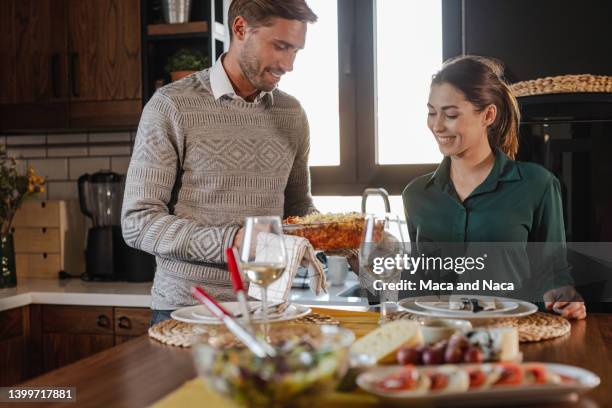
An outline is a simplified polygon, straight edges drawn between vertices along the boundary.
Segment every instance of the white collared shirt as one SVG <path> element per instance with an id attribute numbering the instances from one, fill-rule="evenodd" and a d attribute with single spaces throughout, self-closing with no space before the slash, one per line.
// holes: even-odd
<path id="1" fill-rule="evenodd" d="M 215 100 L 218 100 L 223 97 L 228 97 L 237 100 L 246 101 L 236 93 L 223 66 L 222 60 L 226 54 L 224 52 L 210 69 L 210 80 L 211 88 Z M 272 92 L 260 91 L 253 101 L 255 103 L 260 103 L 265 96 L 269 94 L 270 102 L 273 103 L 273 96 Z"/>

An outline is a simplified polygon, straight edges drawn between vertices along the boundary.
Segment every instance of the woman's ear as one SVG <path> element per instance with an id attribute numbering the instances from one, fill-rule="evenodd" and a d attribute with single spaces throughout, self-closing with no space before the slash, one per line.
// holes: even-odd
<path id="1" fill-rule="evenodd" d="M 496 105 L 492 104 L 485 108 L 483 118 L 483 124 L 487 127 L 491 125 L 495 122 L 497 115 L 497 109 Z"/>

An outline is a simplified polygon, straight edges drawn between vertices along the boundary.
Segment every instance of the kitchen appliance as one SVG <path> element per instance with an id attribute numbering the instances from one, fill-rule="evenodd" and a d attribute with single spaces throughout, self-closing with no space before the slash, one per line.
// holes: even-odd
<path id="1" fill-rule="evenodd" d="M 85 278 L 93 280 L 123 280 L 139 282 L 151 281 L 154 274 L 155 264 L 154 257 L 141 251 L 128 247 L 122 236 L 120 224 L 123 184 L 123 176 L 109 171 L 100 171 L 93 174 L 84 174 L 78 180 L 79 201 L 82 213 L 91 219 L 92 225 L 88 232 L 87 245 L 85 253 L 86 263 Z"/>

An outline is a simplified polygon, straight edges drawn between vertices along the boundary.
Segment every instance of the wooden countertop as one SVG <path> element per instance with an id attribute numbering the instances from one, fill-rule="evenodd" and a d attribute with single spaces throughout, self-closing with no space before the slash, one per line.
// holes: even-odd
<path id="1" fill-rule="evenodd" d="M 166 346 L 144 336 L 26 382 L 22 386 L 54 386 L 77 387 L 77 404 L 60 404 L 44 403 L 45 407 L 63 406 L 68 407 L 138 407 L 150 405 L 196 376 L 192 362 L 190 350 Z M 577 404 L 555 404 L 550 407 L 607 407 L 612 399 L 612 315 L 600 314 L 590 314 L 586 321 L 572 322 L 572 331 L 570 335 L 561 338 L 535 343 L 521 344 L 524 360 L 563 363 L 583 367 L 599 375 L 602 381 L 599 387 L 583 396 Z M 335 316 L 343 326 L 352 329 L 358 337 L 376 328 L 377 314 L 368 312 L 355 312 L 332 309 L 322 309 L 317 312 Z M 30 405 L 20 403 L 18 407 L 26 407 Z"/>

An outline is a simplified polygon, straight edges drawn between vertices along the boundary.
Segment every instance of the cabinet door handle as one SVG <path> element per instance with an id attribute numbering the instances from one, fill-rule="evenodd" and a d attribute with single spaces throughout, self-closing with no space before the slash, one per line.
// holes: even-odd
<path id="1" fill-rule="evenodd" d="M 128 317 L 122 316 L 119 319 L 118 324 L 119 328 L 124 329 L 131 329 L 132 327 L 131 321 Z"/>
<path id="2" fill-rule="evenodd" d="M 58 98 L 60 97 L 59 82 L 60 84 L 59 71 L 59 64 L 60 56 L 58 53 L 54 53 L 50 59 L 51 81 L 53 97 Z"/>
<path id="3" fill-rule="evenodd" d="M 99 327 L 108 328 L 110 327 L 110 319 L 105 315 L 99 315 L 97 318 L 97 324 Z"/>
<path id="4" fill-rule="evenodd" d="M 77 74 L 78 68 L 78 53 L 72 52 L 69 53 L 70 65 L 69 63 L 70 69 L 70 80 L 71 96 L 79 97 L 78 80 Z"/>

